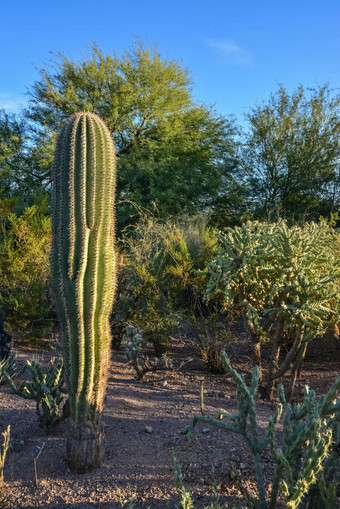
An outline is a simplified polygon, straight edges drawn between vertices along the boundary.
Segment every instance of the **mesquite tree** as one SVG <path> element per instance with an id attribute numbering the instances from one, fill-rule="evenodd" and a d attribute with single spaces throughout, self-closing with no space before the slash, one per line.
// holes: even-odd
<path id="1" fill-rule="evenodd" d="M 60 321 L 67 385 L 70 396 L 71 414 L 73 422 L 71 434 L 67 441 L 67 455 L 70 468 L 78 472 L 83 472 L 101 464 L 104 452 L 102 414 L 109 359 L 110 341 L 109 317 L 113 304 L 115 281 L 114 219 L 115 164 L 115 150 L 111 134 L 102 120 L 93 113 L 78 113 L 71 116 L 61 129 L 56 146 L 53 174 L 52 224 L 53 236 L 51 257 L 55 298 Z"/>

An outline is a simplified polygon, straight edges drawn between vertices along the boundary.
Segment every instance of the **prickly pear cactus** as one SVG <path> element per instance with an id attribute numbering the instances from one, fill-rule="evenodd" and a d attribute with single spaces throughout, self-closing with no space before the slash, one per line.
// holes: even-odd
<path id="1" fill-rule="evenodd" d="M 103 436 L 101 418 L 106 385 L 110 346 L 109 316 L 113 305 L 115 281 L 114 217 L 115 172 L 115 150 L 111 134 L 102 120 L 95 114 L 82 112 L 71 116 L 62 128 L 57 141 L 53 171 L 52 222 L 53 235 L 51 260 L 55 298 L 60 321 L 66 373 L 66 381 L 70 396 L 71 412 L 74 425 L 73 432 L 67 443 L 68 460 L 72 469 L 79 471 L 88 470 L 100 463 L 103 455 Z"/>

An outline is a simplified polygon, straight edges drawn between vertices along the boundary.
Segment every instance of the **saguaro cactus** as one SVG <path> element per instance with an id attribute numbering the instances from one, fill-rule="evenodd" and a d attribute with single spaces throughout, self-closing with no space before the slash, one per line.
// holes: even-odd
<path id="1" fill-rule="evenodd" d="M 115 166 L 115 150 L 111 134 L 102 120 L 95 114 L 82 112 L 72 115 L 61 129 L 56 146 L 53 173 L 52 218 L 53 235 L 51 260 L 56 307 L 60 319 L 67 387 L 70 395 L 71 414 L 73 422 L 71 435 L 67 441 L 67 456 L 70 467 L 75 471 L 84 472 L 101 463 L 104 451 L 102 419 L 103 404 L 106 386 L 110 347 L 109 315 L 113 304 L 115 281 L 114 219 Z"/>

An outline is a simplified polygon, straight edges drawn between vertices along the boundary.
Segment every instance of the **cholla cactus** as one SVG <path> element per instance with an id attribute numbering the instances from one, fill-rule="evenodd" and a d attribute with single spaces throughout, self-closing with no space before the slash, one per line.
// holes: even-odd
<path id="1" fill-rule="evenodd" d="M 260 391 L 271 399 L 274 394 L 274 386 L 287 371 L 291 369 L 293 373 L 291 388 L 287 396 L 293 391 L 297 375 L 301 368 L 308 344 L 312 340 L 323 335 L 338 324 L 340 319 L 339 256 L 339 235 L 326 225 L 312 223 L 301 226 L 290 226 L 284 221 L 272 224 L 253 221 L 219 234 L 219 250 L 208 266 L 209 276 L 206 293 L 207 298 L 219 299 L 230 317 L 242 316 L 254 348 L 254 361 L 260 370 Z M 261 377 L 262 367 L 261 345 L 264 341 L 272 346 L 271 363 L 267 367 L 266 381 Z M 285 356 L 279 355 L 283 348 L 288 346 Z"/>
<path id="2" fill-rule="evenodd" d="M 142 353 L 142 349 L 146 343 L 143 337 L 143 331 L 139 328 L 128 325 L 126 328 L 126 332 L 123 339 L 124 343 L 125 354 L 127 358 L 128 362 L 135 370 L 139 381 L 145 381 L 145 377 L 148 372 L 157 370 L 158 361 L 151 361 L 148 356 L 147 356 Z"/>
<path id="3" fill-rule="evenodd" d="M 65 393 L 64 386 L 63 365 L 62 358 L 56 361 L 52 359 L 48 366 L 44 368 L 34 361 L 27 361 L 25 368 L 28 372 L 29 380 L 24 382 L 17 388 L 12 379 L 6 371 L 5 377 L 11 389 L 12 393 L 24 398 L 36 401 L 36 411 L 40 426 L 46 431 L 55 426 L 60 421 L 63 416 L 61 404 L 64 398 L 63 393 Z"/>
<path id="4" fill-rule="evenodd" d="M 115 170 L 115 151 L 111 134 L 104 123 L 97 115 L 90 113 L 77 113 L 70 117 L 60 131 L 56 147 L 53 174 L 52 217 L 53 237 L 51 257 L 55 299 L 61 325 L 67 386 L 70 394 L 71 413 L 74 424 L 73 436 L 69 438 L 67 445 L 68 460 L 71 468 L 77 471 L 85 471 L 100 463 L 103 455 L 103 430 L 101 421 L 109 361 L 110 339 L 109 317 L 113 303 L 115 283 L 114 216 Z"/>
<path id="5" fill-rule="evenodd" d="M 286 401 L 282 385 L 278 387 L 280 402 L 272 419 L 269 423 L 266 437 L 260 439 L 257 421 L 255 399 L 257 394 L 259 379 L 258 367 L 254 367 L 250 388 L 246 384 L 244 378 L 232 366 L 227 355 L 222 351 L 222 360 L 225 370 L 230 374 L 237 386 L 236 400 L 238 413 L 232 413 L 221 410 L 215 419 L 209 416 L 196 415 L 189 426 L 180 431 L 187 434 L 189 441 L 193 442 L 195 426 L 201 421 L 241 435 L 253 457 L 259 497 L 255 500 L 242 488 L 248 500 L 247 507 L 253 504 L 261 509 L 276 509 L 280 490 L 285 500 L 287 508 L 291 509 L 316 507 L 316 505 L 308 505 L 313 487 L 318 486 L 320 507 L 331 509 L 336 506 L 336 491 L 339 486 L 339 457 L 331 442 L 335 440 L 335 446 L 339 438 L 337 424 L 340 418 L 340 401 L 336 402 L 337 395 L 340 390 L 340 377 L 337 378 L 327 395 L 317 400 L 314 392 L 305 387 L 305 396 L 303 405 L 296 404 L 292 406 Z M 270 502 L 266 498 L 266 488 L 263 475 L 263 469 L 261 455 L 269 447 L 276 466 L 276 470 L 272 484 Z M 275 425 L 283 415 L 283 439 L 280 448 L 275 444 L 274 435 Z"/>
<path id="6" fill-rule="evenodd" d="M 331 420 L 327 417 L 334 412 L 339 416 L 340 408 L 333 405 L 335 399 L 340 388 L 340 377 L 338 377 L 326 396 L 316 400 L 315 393 L 305 385 L 304 392 L 304 401 L 302 405 L 298 404 L 292 406 L 286 401 L 282 384 L 278 385 L 278 392 L 283 413 L 283 442 L 280 448 L 276 448 L 274 441 L 274 422 L 269 422 L 268 438 L 270 449 L 276 465 L 276 471 L 272 488 L 271 507 L 275 507 L 278 487 L 280 487 L 288 509 L 293 509 L 304 507 L 308 498 L 308 494 L 313 487 L 324 470 L 331 451 L 334 435 L 334 431 L 331 425 Z M 328 507 L 335 507 L 335 491 L 332 502 Z"/>

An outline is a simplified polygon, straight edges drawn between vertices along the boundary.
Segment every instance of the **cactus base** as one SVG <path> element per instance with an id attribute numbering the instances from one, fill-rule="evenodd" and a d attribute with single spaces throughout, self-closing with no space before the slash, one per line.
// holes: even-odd
<path id="1" fill-rule="evenodd" d="M 67 440 L 66 447 L 67 459 L 69 467 L 73 472 L 80 473 L 86 473 L 101 465 L 103 461 L 105 451 L 104 434 L 101 417 L 92 421 L 87 421 L 86 423 L 78 424 L 72 424 L 71 433 Z"/>

